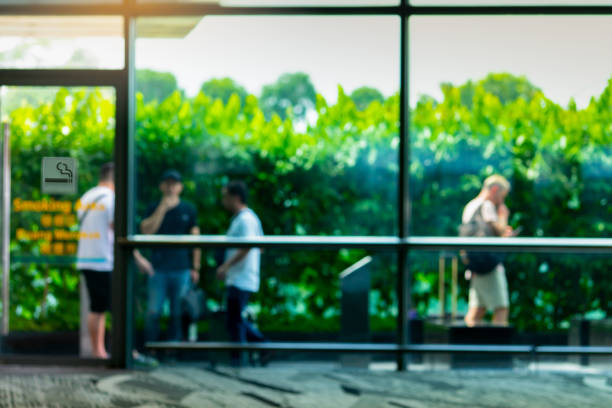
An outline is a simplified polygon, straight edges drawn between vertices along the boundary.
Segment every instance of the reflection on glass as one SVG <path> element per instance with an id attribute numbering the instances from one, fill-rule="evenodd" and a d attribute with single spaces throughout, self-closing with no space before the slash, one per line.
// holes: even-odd
<path id="1" fill-rule="evenodd" d="M 99 16 L 51 16 L 14 16 L 2 15 L 0 19 L 0 68 L 88 68 L 119 69 L 124 66 L 123 39 L 123 23 L 121 17 Z"/>
<path id="2" fill-rule="evenodd" d="M 138 39 L 136 45 L 137 130 L 136 139 L 138 182 L 137 218 L 143 216 L 147 205 L 157 193 L 159 178 L 165 169 L 177 169 L 184 175 L 184 197 L 196 205 L 203 234 L 222 233 L 226 216 L 220 205 L 220 187 L 231 179 L 244 180 L 250 189 L 250 203 L 261 219 L 266 234 L 388 235 L 394 233 L 396 220 L 399 63 L 399 19 L 392 17 L 204 17 L 201 21 L 168 19 L 166 28 L 169 33 L 173 23 L 181 33 L 168 38 Z M 138 25 L 148 24 L 150 19 L 139 19 Z"/>
<path id="3" fill-rule="evenodd" d="M 611 133 L 612 53 L 602 39 L 612 37 L 612 18 L 599 16 L 543 17 L 490 17 L 415 17 L 410 20 L 410 67 L 412 232 L 417 235 L 457 235 L 462 211 L 466 203 L 477 195 L 485 178 L 495 172 L 503 175 L 512 183 L 507 203 L 510 212 L 509 225 L 522 228 L 521 236 L 584 237 L 607 237 L 612 231 L 612 214 L 609 199 L 612 193 Z"/>

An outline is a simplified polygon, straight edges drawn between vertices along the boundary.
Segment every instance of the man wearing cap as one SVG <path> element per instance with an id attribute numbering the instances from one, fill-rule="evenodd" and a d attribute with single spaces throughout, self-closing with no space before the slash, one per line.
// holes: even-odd
<path id="1" fill-rule="evenodd" d="M 165 299 L 168 298 L 170 303 L 170 319 L 168 330 L 167 339 L 171 341 L 181 340 L 181 320 L 180 299 L 188 291 L 190 278 L 193 282 L 199 281 L 199 274 L 201 253 L 199 249 L 190 250 L 186 248 L 153 248 L 150 263 L 145 258 L 139 259 L 139 268 L 149 275 L 148 284 L 148 301 L 145 332 L 146 341 L 156 341 L 159 337 L 159 321 Z M 162 196 L 160 201 L 149 206 L 145 216 L 140 225 L 140 229 L 143 234 L 152 234 L 175 235 L 190 234 L 199 235 L 200 231 L 197 225 L 197 218 L 194 206 L 180 199 L 183 188 L 182 178 L 179 172 L 175 170 L 169 170 L 164 172 L 159 186 Z"/>

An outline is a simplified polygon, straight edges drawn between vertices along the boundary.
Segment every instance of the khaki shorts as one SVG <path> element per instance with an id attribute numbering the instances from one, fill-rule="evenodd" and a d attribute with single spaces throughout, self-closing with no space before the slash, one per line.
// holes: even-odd
<path id="1" fill-rule="evenodd" d="M 507 308 L 509 305 L 508 286 L 504 267 L 500 263 L 493 272 L 483 275 L 472 274 L 470 282 L 469 299 L 469 308 L 479 307 L 483 307 L 489 310 L 494 310 L 500 308 Z"/>

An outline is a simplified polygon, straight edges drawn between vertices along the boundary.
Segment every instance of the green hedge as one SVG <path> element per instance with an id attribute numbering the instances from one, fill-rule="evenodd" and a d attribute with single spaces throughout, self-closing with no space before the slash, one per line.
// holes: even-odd
<path id="1" fill-rule="evenodd" d="M 249 94 L 243 102 L 235 94 L 224 104 L 201 93 L 193 99 L 176 92 L 160 103 L 137 98 L 136 122 L 137 221 L 148 204 L 157 198 L 157 181 L 164 168 L 177 168 L 185 177 L 185 198 L 196 204 L 203 234 L 224 234 L 230 219 L 220 206 L 220 188 L 229 178 L 245 179 L 251 188 L 251 205 L 261 218 L 266 234 L 387 235 L 397 234 L 396 225 L 399 131 L 399 95 L 394 95 L 360 110 L 340 87 L 335 105 L 317 96 L 315 124 L 288 114 L 285 120 L 275 115 L 267 121 L 255 96 Z M 463 205 L 477 193 L 483 177 L 497 171 L 512 180 L 513 189 L 509 197 L 512 224 L 524 226 L 523 236 L 609 237 L 612 230 L 612 185 L 612 80 L 606 89 L 585 108 L 561 107 L 537 92 L 527 100 L 520 97 L 502 104 L 496 95 L 475 84 L 469 105 L 461 100 L 461 88 L 445 84 L 443 100 L 423 98 L 411 112 L 411 151 L 412 233 L 419 235 L 455 235 Z M 81 162 L 79 186 L 81 193 L 94 182 L 96 168 L 112 156 L 114 102 L 99 91 L 60 91 L 53 103 L 22 107 L 12 112 L 13 197 L 39 198 L 40 156 L 69 154 Z M 606 273 L 612 265 L 609 257 L 520 254 L 509 256 L 506 263 L 512 298 L 511 320 L 522 329 L 563 329 L 572 315 L 583 313 L 611 314 L 612 283 Z M 333 328 L 339 314 L 339 272 L 367 254 L 363 251 L 266 251 L 263 258 L 262 289 L 256 298 L 261 326 L 301 325 L 305 318 Z M 11 293 L 13 329 L 75 329 L 78 324 L 77 275 L 72 268 L 17 264 L 12 267 Z M 378 253 L 375 257 L 371 314 L 391 327 L 396 310 L 395 291 L 395 255 Z M 437 292 L 437 253 L 412 254 L 413 290 L 416 310 L 423 315 L 435 309 Z M 213 275 L 213 255 L 208 253 L 205 264 L 206 272 L 202 284 L 216 301 L 221 300 L 221 290 Z M 12 241 L 13 254 L 37 252 L 36 244 Z M 144 279 L 137 279 L 138 314 L 144 307 Z M 13 213 L 13 225 L 27 226 L 38 221 Z M 466 298 L 466 284 L 462 281 L 462 299 Z"/>

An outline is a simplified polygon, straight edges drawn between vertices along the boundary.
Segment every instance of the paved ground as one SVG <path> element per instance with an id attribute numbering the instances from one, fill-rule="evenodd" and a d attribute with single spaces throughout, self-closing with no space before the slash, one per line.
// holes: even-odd
<path id="1" fill-rule="evenodd" d="M 567 372 L 552 372 L 527 370 L 485 371 L 481 370 L 461 371 L 414 371 L 403 373 L 375 370 L 351 370 L 319 365 L 302 364 L 279 365 L 267 367 L 237 370 L 222 369 L 212 370 L 205 367 L 163 367 L 148 372 L 102 371 L 77 369 L 79 373 L 75 374 L 66 369 L 40 369 L 0 366 L 0 408 L 71 408 L 134 407 L 145 408 L 168 407 L 195 407 L 267 408 L 271 407 L 314 408 L 360 408 L 529 407 L 547 408 L 552 407 L 612 407 L 612 374 Z"/>

